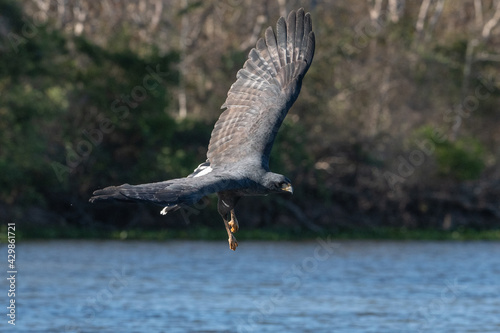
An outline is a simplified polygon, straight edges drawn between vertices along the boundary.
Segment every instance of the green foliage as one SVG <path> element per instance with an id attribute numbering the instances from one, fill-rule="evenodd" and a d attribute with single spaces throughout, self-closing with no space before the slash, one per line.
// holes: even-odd
<path id="1" fill-rule="evenodd" d="M 452 142 L 447 140 L 441 143 L 436 146 L 436 159 L 438 163 L 440 173 L 445 176 L 451 177 L 458 180 L 471 180 L 478 179 L 485 167 L 484 156 L 484 148 L 479 141 L 472 138 L 466 138 Z"/>
<path id="2" fill-rule="evenodd" d="M 431 229 L 413 229 L 394 227 L 364 228 L 344 228 L 340 230 L 326 230 L 322 232 L 302 231 L 296 231 L 290 228 L 268 227 L 266 228 L 250 229 L 238 235 L 238 240 L 290 241 L 313 240 L 320 238 L 330 238 L 340 240 L 346 239 L 369 240 L 410 240 L 457 241 L 478 241 L 483 240 L 500 241 L 500 230 L 475 230 L 471 228 L 463 228 L 447 231 Z M 37 230 L 33 228 L 21 229 L 16 233 L 16 238 L 22 240 L 45 239 L 98 239 L 135 240 L 164 241 L 175 239 L 206 240 L 221 241 L 225 236 L 225 232 L 219 228 L 209 228 L 205 226 L 198 226 L 186 229 L 153 229 L 149 230 L 145 228 L 118 230 L 101 227 L 85 228 L 67 225 L 69 226 L 50 226 Z M 7 242 L 7 226 L 3 223 L 0 227 L 0 242 Z"/>
<path id="3" fill-rule="evenodd" d="M 213 124 L 207 124 L 191 119 L 183 119 L 175 122 L 174 126 L 171 130 L 171 139 L 164 142 L 161 151 L 157 153 L 156 157 L 158 166 L 163 169 L 166 174 L 173 178 L 179 177 L 183 177 L 192 172 L 197 165 L 206 159 L 206 148 L 208 144 Z"/>
<path id="4" fill-rule="evenodd" d="M 459 38 L 455 40 L 447 43 L 443 43 L 436 45 L 434 49 L 432 50 L 434 55 L 437 57 L 444 57 L 441 59 L 449 59 L 450 62 L 461 63 L 465 61 L 467 46 L 467 40 L 464 38 Z"/>
<path id="5" fill-rule="evenodd" d="M 65 100 L 66 87 L 56 79 L 61 77 L 60 56 L 66 53 L 61 36 L 54 32 L 49 32 L 43 27 L 37 27 L 31 40 L 23 36 L 23 26 L 22 13 L 13 2 L 1 2 L 2 14 L 9 13 L 8 23 L 13 29 L 0 46 L 5 48 L 0 65 L 0 94 L 1 98 L 0 111 L 0 175 L 0 200 L 9 203 L 17 201 L 31 203 L 44 204 L 44 197 L 37 188 L 51 187 L 54 183 L 52 173 L 47 156 L 51 139 L 47 134 L 53 134 L 54 129 L 53 122 L 57 121 L 57 117 L 68 105 Z"/>
<path id="6" fill-rule="evenodd" d="M 435 136 L 432 128 L 426 126 L 418 131 L 425 138 L 433 142 L 435 148 L 434 153 L 438 168 L 439 175 L 461 181 L 478 179 L 481 175 L 485 167 L 485 147 L 476 139 L 468 137 L 458 139 L 454 141 L 444 138 L 440 139 Z"/>
<path id="7" fill-rule="evenodd" d="M 170 101 L 168 87 L 177 81 L 177 73 L 171 69 L 171 63 L 178 59 L 175 53 L 160 55 L 153 49 L 146 58 L 124 48 L 102 48 L 81 37 L 69 37 L 56 30 L 51 30 L 45 26 L 37 26 L 33 33 L 27 36 L 24 29 L 26 22 L 16 3 L 2 2 L 3 14 L 9 12 L 10 40 L 2 40 L 2 48 L 7 49 L 0 64 L 0 94 L 2 98 L 0 106 L 0 174 L 0 200 L 12 204 L 46 204 L 52 193 L 73 193 L 77 195 L 88 196 L 87 189 L 100 186 L 103 180 L 142 179 L 158 179 L 164 175 L 163 165 L 155 163 L 157 152 L 174 140 L 177 129 L 176 123 L 166 111 Z M 187 158 L 175 150 L 170 158 L 172 164 L 181 163 Z"/>
<path id="8" fill-rule="evenodd" d="M 308 147 L 307 136 L 307 132 L 303 125 L 298 122 L 294 122 L 287 118 L 285 119 L 276 138 L 276 141 L 273 147 L 270 160 L 270 167 L 277 172 L 290 175 L 292 178 L 294 174 L 299 174 L 312 167 L 314 163 L 314 159 Z"/>
<path id="9" fill-rule="evenodd" d="M 228 55 L 223 55 L 221 60 L 224 67 L 225 71 L 236 71 L 240 69 L 242 65 L 247 59 L 248 54 L 247 51 L 244 51 L 235 49 L 231 49 L 227 54 Z"/>
<path id="10" fill-rule="evenodd" d="M 203 2 L 201 1 L 194 1 L 196 2 L 188 3 L 186 7 L 182 8 L 177 14 L 177 15 L 182 16 L 187 14 L 191 11 L 202 6 Z"/>

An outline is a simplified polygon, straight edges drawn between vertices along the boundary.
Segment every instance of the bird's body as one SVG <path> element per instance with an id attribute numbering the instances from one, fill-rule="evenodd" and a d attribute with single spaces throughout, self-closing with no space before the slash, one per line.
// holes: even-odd
<path id="1" fill-rule="evenodd" d="M 237 80 L 230 88 L 227 99 L 221 108 L 226 108 L 214 126 L 207 153 L 207 161 L 201 164 L 187 177 L 149 184 L 112 186 L 94 192 L 90 202 L 111 200 L 149 202 L 164 206 L 162 215 L 186 205 L 195 204 L 208 194 L 217 193 L 219 198 L 218 210 L 224 221 L 229 237 L 229 245 L 232 250 L 236 249 L 237 243 L 233 234 L 239 227 L 233 208 L 242 196 L 292 192 L 291 182 L 284 176 L 269 171 L 269 156 L 278 130 L 288 111 L 299 95 L 302 79 L 310 66 L 314 53 L 315 40 L 309 13 L 305 14 L 303 9 L 290 13 L 287 20 L 280 18 L 277 24 L 277 36 L 270 27 L 266 30 L 265 38 L 258 41 L 256 47 L 250 51 L 248 59 L 237 75 Z"/>

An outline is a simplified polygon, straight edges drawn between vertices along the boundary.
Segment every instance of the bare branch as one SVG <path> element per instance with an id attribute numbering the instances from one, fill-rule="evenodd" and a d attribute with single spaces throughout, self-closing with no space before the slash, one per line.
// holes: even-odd
<path id="1" fill-rule="evenodd" d="M 35 1 L 37 5 L 40 10 L 39 13 L 42 15 L 40 15 L 43 21 L 46 21 L 48 16 L 47 15 L 49 11 L 50 7 L 50 0 L 35 0 Z"/>
<path id="2" fill-rule="evenodd" d="M 500 2 L 498 2 L 496 8 L 495 12 L 493 16 L 484 26 L 482 32 L 482 38 L 484 39 L 488 39 L 491 35 L 492 30 L 493 30 L 500 20 Z"/>
<path id="3" fill-rule="evenodd" d="M 422 4 L 420 8 L 416 25 L 416 31 L 418 35 L 421 35 L 423 31 L 425 23 L 426 18 L 428 13 L 431 1 L 432 0 L 423 0 Z"/>
<path id="4" fill-rule="evenodd" d="M 382 9 L 382 4 L 383 0 L 368 0 L 368 2 L 370 18 L 373 21 L 378 20 L 380 16 Z"/>
<path id="5" fill-rule="evenodd" d="M 187 107 L 186 84 L 185 80 L 186 70 L 186 50 L 188 41 L 188 37 L 187 39 L 189 24 L 187 14 L 183 14 L 181 21 L 180 47 L 181 51 L 181 57 L 179 67 L 180 67 L 179 90 L 178 98 L 179 106 L 179 114 L 178 114 L 181 119 L 186 117 L 187 113 Z M 188 8 L 188 0 L 182 0 L 182 4 L 183 8 Z"/>
<path id="6" fill-rule="evenodd" d="M 430 20 L 429 25 L 429 32 L 426 36 L 426 41 L 430 39 L 431 35 L 434 30 L 437 23 L 440 17 L 444 7 L 445 0 L 438 0 L 434 13 L 434 14 Z"/>
<path id="7" fill-rule="evenodd" d="M 150 31 L 154 31 L 158 25 L 160 21 L 163 11 L 163 2 L 162 0 L 158 0 L 153 4 L 155 4 L 155 8 L 153 18 L 152 16 L 150 27 Z"/>
<path id="8" fill-rule="evenodd" d="M 496 62 L 500 62 L 500 54 L 490 54 L 483 52 L 478 54 L 477 54 L 475 58 L 475 61 L 481 61 Z"/>
<path id="9" fill-rule="evenodd" d="M 388 0 L 388 5 L 390 16 L 390 20 L 395 23 L 399 22 L 399 20 L 401 17 L 404 11 L 405 5 L 405 0 Z"/>
<path id="10" fill-rule="evenodd" d="M 73 30 L 75 35 L 77 36 L 81 35 L 84 29 L 84 23 L 87 17 L 88 9 L 89 8 L 83 8 L 86 2 L 82 2 L 80 6 L 76 5 L 73 8 L 73 13 L 75 20 L 74 26 Z"/>
<path id="11" fill-rule="evenodd" d="M 477 27 L 482 27 L 483 25 L 483 15 L 482 0 L 474 0 L 475 18 Z"/>
<path id="12" fill-rule="evenodd" d="M 240 50 L 245 50 L 249 48 L 249 47 L 253 47 L 256 43 L 261 33 L 263 24 L 267 21 L 266 17 L 263 15 L 258 15 L 256 21 L 251 37 L 240 45 Z"/>

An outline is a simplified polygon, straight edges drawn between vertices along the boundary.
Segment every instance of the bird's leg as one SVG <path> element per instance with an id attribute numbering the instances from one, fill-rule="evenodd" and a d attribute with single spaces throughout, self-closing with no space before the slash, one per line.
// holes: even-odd
<path id="1" fill-rule="evenodd" d="M 223 219 L 228 236 L 228 240 L 230 249 L 234 251 L 238 245 L 238 243 L 233 233 L 238 228 L 238 224 L 236 219 L 234 216 L 234 205 L 238 198 L 230 193 L 224 192 L 219 192 L 218 194 L 219 198 L 218 203 L 218 209 L 219 213 Z"/>
<path id="2" fill-rule="evenodd" d="M 237 242 L 236 238 L 232 232 L 232 227 L 230 227 L 230 223 L 232 222 L 228 222 L 226 217 L 223 217 L 224 225 L 225 223 L 226 230 L 228 234 L 228 238 L 229 246 L 231 250 L 235 251 L 237 246 L 238 246 L 238 242 Z"/>
<path id="3" fill-rule="evenodd" d="M 239 230 L 239 226 L 238 221 L 235 214 L 234 209 L 233 209 L 230 211 L 231 219 L 228 223 L 231 228 L 231 232 L 234 233 L 235 233 Z"/>

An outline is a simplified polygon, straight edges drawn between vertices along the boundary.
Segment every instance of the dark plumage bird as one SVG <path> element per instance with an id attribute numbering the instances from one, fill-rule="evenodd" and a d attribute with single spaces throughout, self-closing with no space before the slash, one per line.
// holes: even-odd
<path id="1" fill-rule="evenodd" d="M 238 244 L 233 234 L 240 228 L 234 212 L 235 205 L 242 196 L 289 192 L 293 191 L 290 180 L 282 175 L 269 171 L 269 157 L 278 130 L 288 111 L 299 95 L 303 78 L 310 66 L 313 58 L 315 46 L 315 37 L 312 27 L 310 14 L 300 10 L 291 12 L 286 20 L 282 17 L 278 20 L 275 34 L 270 26 L 266 31 L 265 37 L 258 40 L 256 47 L 252 49 L 243 67 L 237 74 L 237 80 L 231 87 L 222 108 L 226 108 L 216 123 L 211 135 L 206 162 L 201 164 L 187 177 L 149 184 L 112 186 L 94 192 L 90 202 L 114 200 L 131 202 L 135 201 L 150 202 L 164 206 L 161 215 L 185 205 L 195 204 L 205 196 L 214 193 L 218 194 L 218 210 L 224 221 L 228 235 L 229 247 L 234 251 Z"/>

